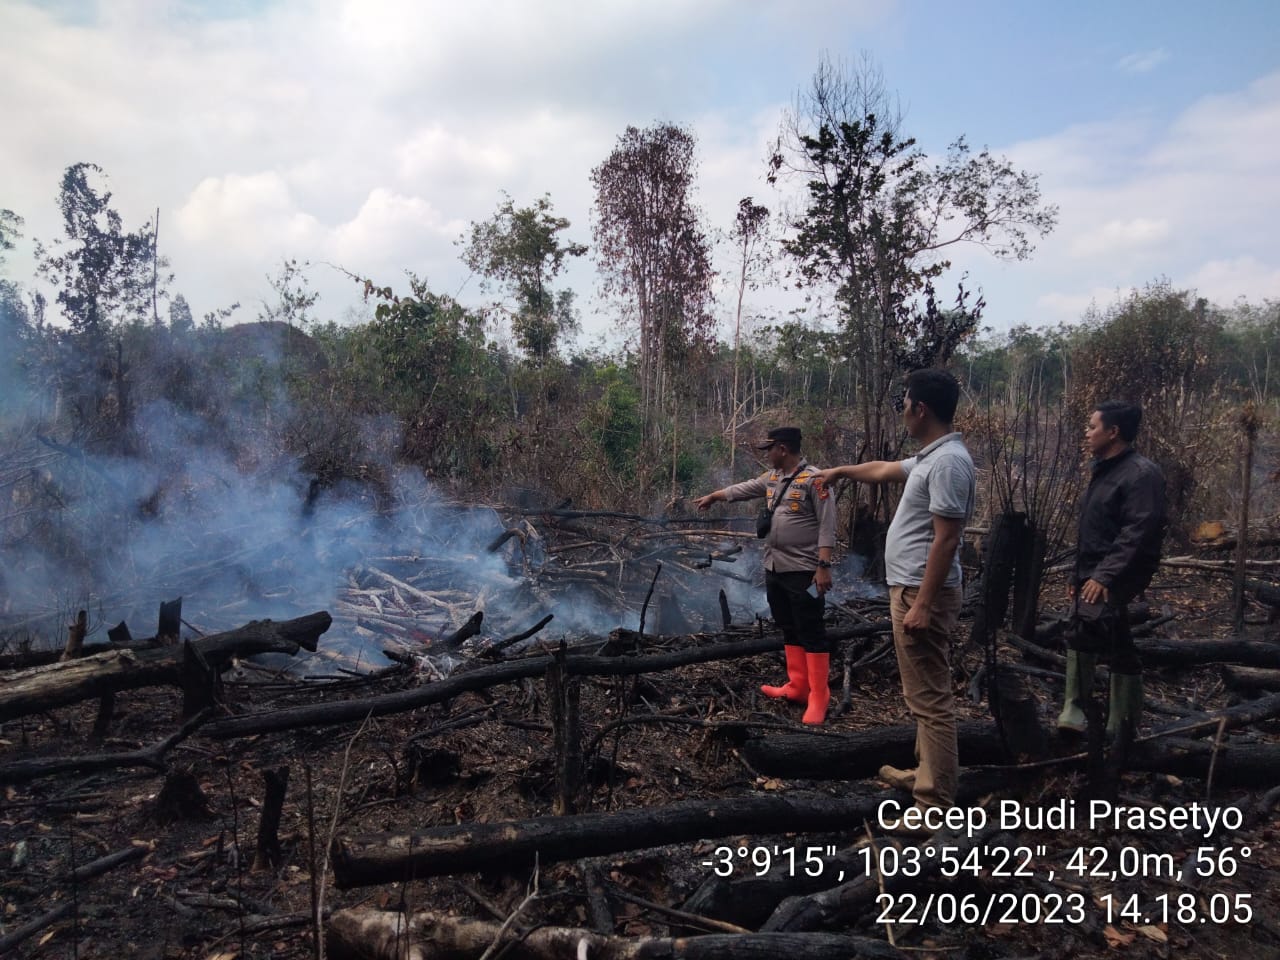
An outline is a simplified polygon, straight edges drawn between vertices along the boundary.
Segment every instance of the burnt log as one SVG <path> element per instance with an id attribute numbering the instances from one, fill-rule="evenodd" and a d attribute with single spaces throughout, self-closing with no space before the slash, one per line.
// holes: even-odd
<path id="1" fill-rule="evenodd" d="M 1196 639 L 1166 640 L 1156 639 L 1135 640 L 1135 644 L 1145 665 L 1166 666 L 1185 666 L 1209 663 L 1234 663 L 1257 667 L 1280 668 L 1280 644 L 1266 642 L 1235 639 L 1200 638 Z"/>
<path id="2" fill-rule="evenodd" d="M 228 718 L 207 725 L 203 734 L 217 740 L 289 730 L 361 722 L 368 716 L 390 715 L 449 700 L 462 693 L 543 675 L 552 660 L 547 655 L 520 659 L 455 674 L 444 680 L 409 690 L 354 700 L 313 704 Z M 627 676 L 673 669 L 689 665 L 750 656 L 781 650 L 783 645 L 779 634 L 689 648 L 666 653 L 625 657 L 571 655 L 565 660 L 568 675 L 591 676 Z M 833 641 L 888 632 L 892 629 L 887 622 L 864 624 L 846 630 L 828 632 L 828 638 Z"/>
<path id="3" fill-rule="evenodd" d="M 877 870 L 859 869 L 845 874 L 850 880 L 811 894 L 797 893 L 783 900 L 761 926 L 762 931 L 805 931 L 828 930 L 854 922 L 874 909 L 880 893 L 894 894 L 912 889 L 941 872 L 942 859 L 924 852 L 926 844 L 911 844 L 885 837 L 879 845 L 897 847 L 905 863 L 911 847 L 918 852 L 919 871 L 898 871 L 882 874 Z M 993 823 L 973 834 L 942 832 L 928 842 L 930 850 L 943 845 L 961 860 L 972 850 L 995 838 L 993 846 L 1011 847 L 1015 841 L 1007 834 L 998 835 Z M 860 866 L 866 865 L 865 855 L 870 851 L 858 850 Z M 875 866 L 878 858 L 872 858 L 870 866 Z"/>
<path id="4" fill-rule="evenodd" d="M 83 883 L 109 872 L 117 867 L 143 858 L 154 850 L 154 843 L 144 843 L 140 842 L 99 858 L 75 869 L 66 876 L 66 881 L 73 883 Z"/>
<path id="5" fill-rule="evenodd" d="M 162 645 L 171 645 L 177 643 L 181 627 L 181 620 L 182 598 L 178 597 L 174 600 L 160 603 L 156 635 L 156 641 Z"/>
<path id="6" fill-rule="evenodd" d="M 266 769 L 262 771 L 264 779 L 264 796 L 255 849 L 254 870 L 259 871 L 274 869 L 280 866 L 283 857 L 279 836 L 279 829 L 289 777 L 289 767 L 284 766 L 277 769 Z"/>
<path id="7" fill-rule="evenodd" d="M 168 751 L 192 734 L 207 718 L 208 714 L 201 714 L 191 719 L 172 735 L 164 740 L 147 748 L 119 753 L 27 759 L 0 765 L 0 784 L 13 784 L 26 782 L 44 777 L 69 773 L 91 773 L 111 769 L 145 767 L 159 771 L 167 769 L 164 758 Z"/>
<path id="8" fill-rule="evenodd" d="M 1250 580 L 1245 583 L 1251 591 L 1255 600 L 1264 605 L 1276 609 L 1280 609 L 1280 586 L 1255 580 Z"/>
<path id="9" fill-rule="evenodd" d="M 438 827 L 409 834 L 386 833 L 336 838 L 330 851 L 337 887 L 345 888 L 493 869 L 512 871 L 555 862 L 731 835 L 843 830 L 872 817 L 885 794 L 863 790 L 839 799 L 817 794 L 751 795 L 623 811 Z"/>
<path id="10" fill-rule="evenodd" d="M 1244 691 L 1280 691 L 1280 669 L 1269 669 L 1230 665 L 1223 665 L 1221 672 L 1224 683 L 1234 689 Z"/>
<path id="11" fill-rule="evenodd" d="M 1220 726 L 1225 731 L 1273 719 L 1280 715 L 1280 694 L 1275 694 L 1241 703 L 1213 712 L 1203 720 L 1195 721 L 1192 729 L 1205 732 L 1215 732 Z M 1154 734 L 1175 734 L 1183 732 L 1188 729 L 1188 724 L 1181 722 L 1175 722 L 1155 729 Z"/>
<path id="12" fill-rule="evenodd" d="M 543 926 L 521 933 L 508 930 L 498 923 L 422 911 L 406 918 L 404 914 L 365 909 L 335 911 L 327 927 L 329 955 L 335 960 L 395 960 L 407 956 L 428 956 L 442 960 L 473 960 L 492 955 L 495 945 L 501 944 L 500 955 L 509 960 L 575 960 L 584 956 L 597 960 L 774 960 L 781 955 L 793 960 L 901 960 L 905 955 L 882 940 L 844 934 L 806 933 L 713 934 L 673 938 L 625 938 L 604 936 L 587 929 Z"/>
<path id="13" fill-rule="evenodd" d="M 1192 638 L 1179 640 L 1157 639 L 1135 639 L 1135 645 L 1145 666 L 1191 666 L 1215 663 L 1231 663 L 1264 668 L 1280 668 L 1280 644 L 1262 641 L 1252 641 L 1237 639 Z M 1036 660 L 1061 666 L 1066 663 L 1064 658 L 1043 646 L 1033 644 L 1014 636 L 1005 635 L 1000 638 Z"/>
<path id="14" fill-rule="evenodd" d="M 1219 744 L 1216 750 L 1213 743 L 1179 738 L 1166 738 L 1132 745 L 1126 758 L 1129 769 L 1173 775 L 1182 778 L 1209 779 L 1211 770 L 1214 785 L 1252 789 L 1265 788 L 1280 784 L 1280 745 L 1271 743 L 1256 743 L 1229 741 Z"/>
<path id="15" fill-rule="evenodd" d="M 580 678 L 567 676 L 565 672 L 565 645 L 563 641 L 546 673 L 546 686 L 553 731 L 556 789 L 553 811 L 556 815 L 575 814 L 578 808 L 578 797 L 581 790 L 583 759 L 580 717 Z"/>
<path id="16" fill-rule="evenodd" d="M 511 646 L 535 635 L 554 619 L 554 614 L 548 614 L 530 628 L 522 632 L 495 642 L 479 654 L 484 657 L 497 659 L 502 651 Z"/>
<path id="17" fill-rule="evenodd" d="M 462 627 L 448 636 L 433 642 L 430 646 L 431 653 L 456 651 L 468 639 L 478 634 L 484 619 L 483 611 L 476 611 Z"/>
<path id="18" fill-rule="evenodd" d="M 183 664 L 182 681 L 183 698 L 182 717 L 190 717 L 214 706 L 219 698 L 220 673 L 211 666 L 208 660 L 191 641 L 184 641 L 182 649 Z"/>
<path id="19" fill-rule="evenodd" d="M 751 929 L 791 930 L 820 928 L 795 925 L 773 925 L 781 914 L 780 905 L 790 899 L 805 899 L 843 883 L 865 878 L 869 852 L 864 844 L 840 849 L 830 856 L 823 846 L 806 846 L 798 837 L 794 857 L 775 857 L 763 873 L 740 871 L 729 877 L 709 876 L 681 906 L 684 911 Z M 976 803 L 981 796 L 1010 783 L 1006 775 L 966 771 L 961 775 L 956 798 L 959 804 Z M 970 838 L 959 837 L 949 830 L 941 831 L 920 845 L 953 847 L 979 841 L 995 832 L 994 820 Z M 916 845 L 899 838 L 881 835 L 875 842 L 881 847 L 892 847 L 904 853 Z M 873 868 L 870 880 L 875 885 L 878 876 Z M 908 797 L 901 795 L 902 803 L 909 803 Z"/>
<path id="20" fill-rule="evenodd" d="M 42 915 L 0 936 L 0 956 L 6 955 L 24 941 L 34 935 L 44 930 L 74 911 L 77 907 L 77 900 L 67 900 Z"/>
<path id="21" fill-rule="evenodd" d="M 169 647 L 140 650 L 121 650 L 49 665 L 0 677 L 0 722 L 120 691 L 164 684 L 181 685 L 185 674 L 183 651 L 177 648 Z M 286 621 L 255 621 L 235 630 L 194 641 L 191 647 L 217 671 L 226 669 L 233 658 L 272 652 L 296 654 L 301 647 L 314 652 L 319 635 L 329 628 L 331 619 L 325 611 Z"/>
<path id="22" fill-rule="evenodd" d="M 914 766 L 915 725 L 879 727 L 842 736 L 826 734 L 786 734 L 749 740 L 740 748 L 743 758 L 753 769 L 770 776 L 790 779 L 837 780 L 874 777 L 881 766 L 887 764 L 906 768 Z M 973 721 L 958 724 L 960 763 L 967 765 L 1000 763 L 1006 755 L 997 727 L 989 721 Z"/>

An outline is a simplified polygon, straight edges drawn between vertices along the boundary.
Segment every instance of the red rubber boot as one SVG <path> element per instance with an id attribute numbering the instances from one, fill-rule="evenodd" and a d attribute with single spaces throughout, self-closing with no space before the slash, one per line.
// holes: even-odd
<path id="1" fill-rule="evenodd" d="M 826 653 L 806 653 L 806 663 L 809 686 L 808 705 L 802 721 L 810 725 L 820 725 L 825 721 L 830 699 L 829 682 L 828 684 L 830 655 Z"/>
<path id="2" fill-rule="evenodd" d="M 809 696 L 809 683 L 807 671 L 806 654 L 802 646 L 796 645 L 784 645 L 788 678 L 788 683 L 782 686 L 761 685 L 762 694 L 772 698 L 785 698 L 796 702 L 807 703 Z"/>

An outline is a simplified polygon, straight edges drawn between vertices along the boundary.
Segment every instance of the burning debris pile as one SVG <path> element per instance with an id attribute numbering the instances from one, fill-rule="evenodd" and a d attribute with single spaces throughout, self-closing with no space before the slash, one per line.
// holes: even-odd
<path id="1" fill-rule="evenodd" d="M 130 561 L 92 569 L 102 582 L 65 587 L 47 557 L 32 565 L 44 577 L 42 594 L 29 573 L 21 597 L 11 590 L 0 633 L 10 649 L 62 648 L 66 625 L 80 608 L 88 611 L 90 637 L 113 623 L 146 623 L 159 602 L 183 596 L 185 636 L 198 637 L 235 628 L 253 618 L 283 619 L 328 609 L 335 621 L 316 654 L 295 661 L 302 672 L 367 672 L 393 661 L 414 663 L 430 676 L 447 676 L 462 659 L 501 658 L 552 640 L 586 645 L 622 628 L 654 636 L 713 632 L 754 623 L 765 607 L 757 539 L 742 528 L 745 518 L 710 520 L 557 509 L 512 508 L 446 501 L 430 486 L 402 477 L 394 509 L 380 511 L 353 500 L 319 502 L 302 509 L 288 485 L 244 485 L 229 490 L 226 478 L 184 491 L 185 508 L 135 525 L 120 552 Z M 845 591 L 860 587 L 845 575 L 836 584 Z"/>
<path id="2" fill-rule="evenodd" d="M 420 552 L 373 556 L 345 571 L 347 582 L 334 605 L 337 624 L 364 645 L 383 644 L 382 651 L 396 661 L 415 655 L 433 671 L 447 673 L 459 656 L 497 658 L 554 637 L 574 643 L 591 643 L 618 628 L 641 630 L 651 636 L 726 629 L 734 622 L 751 623 L 764 602 L 751 562 L 730 566 L 758 555 L 753 536 L 729 528 L 735 521 L 676 521 L 631 515 L 565 510 L 502 512 L 492 508 L 458 507 L 452 527 L 432 529 L 430 547 Z"/>

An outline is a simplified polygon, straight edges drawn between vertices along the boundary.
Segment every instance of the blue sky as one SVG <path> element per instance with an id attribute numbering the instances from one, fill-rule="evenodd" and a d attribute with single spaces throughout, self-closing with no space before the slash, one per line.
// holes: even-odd
<path id="1" fill-rule="evenodd" d="M 711 226 L 728 227 L 738 198 L 751 195 L 775 209 L 788 199 L 765 185 L 763 159 L 781 115 L 825 53 L 854 62 L 863 51 L 877 62 L 905 110 L 905 130 L 933 155 L 959 134 L 1040 174 L 1044 198 L 1061 209 L 1060 225 L 1028 263 L 1002 264 L 974 249 L 953 258 L 987 297 L 987 322 L 995 327 L 1076 321 L 1087 307 L 1162 276 L 1220 303 L 1280 296 L 1280 166 L 1280 3 L 892 3 L 858 0 L 777 3 L 760 0 L 616 0 L 589 5 L 548 0 L 448 3 L 395 0 L 286 0 L 203 4 L 119 0 L 103 4 L 6 0 L 0 7 L 1 204 L 26 218 L 28 237 L 57 237 L 56 186 L 65 166 L 85 159 L 102 165 L 129 224 L 161 209 L 161 243 L 196 314 L 240 300 L 240 319 L 252 319 L 282 258 L 310 259 L 323 316 L 338 318 L 360 309 L 354 287 L 325 261 L 392 284 L 411 268 L 438 289 L 480 302 L 453 243 L 472 221 L 490 216 L 505 189 L 520 204 L 548 192 L 577 240 L 590 242 L 591 173 L 626 126 L 670 120 L 690 125 L 700 141 L 699 199 Z M 618 339 L 611 306 L 596 300 L 594 267 L 584 262 L 568 278 L 579 294 L 586 334 Z M 794 292 L 776 288 L 757 294 L 752 312 L 765 315 L 800 303 Z M 31 262 L 19 255 L 10 264 L 12 278 L 28 282 Z M 725 290 L 720 311 L 727 331 L 733 300 Z"/>

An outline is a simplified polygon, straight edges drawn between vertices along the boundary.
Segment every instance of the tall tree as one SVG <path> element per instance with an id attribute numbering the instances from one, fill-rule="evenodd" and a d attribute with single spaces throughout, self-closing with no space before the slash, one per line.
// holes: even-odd
<path id="1" fill-rule="evenodd" d="M 15 248 L 16 242 L 22 235 L 23 219 L 10 209 L 0 209 L 0 373 L 5 381 L 14 382 L 17 377 L 19 356 L 26 341 L 30 335 L 30 323 L 28 310 L 23 302 L 20 286 L 3 275 L 7 253 Z"/>
<path id="2" fill-rule="evenodd" d="M 691 348 L 707 338 L 713 326 L 710 244 L 692 197 L 696 170 L 695 139 L 689 131 L 673 124 L 662 124 L 643 130 L 628 126 L 608 158 L 591 172 L 596 194 L 594 231 L 598 262 L 605 294 L 618 296 L 626 304 L 638 334 L 638 360 L 643 429 L 647 438 L 656 439 L 657 415 L 672 396 L 673 374 Z"/>
<path id="3" fill-rule="evenodd" d="M 576 326 L 572 290 L 553 291 L 552 284 L 564 269 L 568 258 L 583 256 L 587 251 L 586 245 L 562 240 L 560 235 L 571 226 L 567 218 L 553 216 L 551 200 L 546 194 L 529 207 L 516 208 L 510 196 L 506 194 L 493 217 L 486 221 L 472 223 L 470 238 L 464 250 L 463 260 L 469 267 L 502 287 L 515 305 L 510 311 L 512 331 L 518 345 L 536 366 L 541 367 L 556 353 L 559 339 Z"/>
<path id="4" fill-rule="evenodd" d="M 745 294 L 761 268 L 768 262 L 767 233 L 769 218 L 769 209 L 754 202 L 750 196 L 739 201 L 738 209 L 730 235 L 738 261 L 739 271 L 737 290 L 733 352 L 733 375 L 730 428 L 730 469 L 734 467 L 736 456 L 736 432 L 741 413 L 739 401 L 740 349 L 742 313 Z"/>
<path id="5" fill-rule="evenodd" d="M 167 261 L 157 257 L 154 224 L 149 221 L 134 232 L 125 232 L 120 214 L 111 206 L 112 194 L 107 190 L 103 170 L 93 163 L 78 163 L 66 168 L 57 199 L 63 220 L 64 238 L 51 250 L 37 244 L 38 272 L 58 289 L 56 300 L 74 332 L 92 337 L 104 336 L 113 324 L 128 319 L 142 319 L 155 311 L 155 296 L 172 278 L 158 276 L 157 267 L 167 267 Z"/>
<path id="6" fill-rule="evenodd" d="M 1003 259 L 1024 259 L 1033 251 L 1032 234 L 1045 235 L 1055 224 L 1057 209 L 1041 204 L 1036 177 L 983 150 L 975 156 L 962 138 L 954 142 L 942 163 L 934 164 L 901 129 L 901 119 L 877 69 L 865 60 L 853 69 L 823 59 L 813 79 L 785 119 L 770 164 L 770 179 L 795 178 L 803 184 L 804 199 L 799 210 L 789 218 L 790 235 L 783 249 L 796 261 L 802 283 L 829 288 L 837 301 L 848 344 L 862 419 L 861 457 L 888 457 L 899 436 L 889 401 L 905 359 L 938 350 L 923 342 L 941 335 L 948 344 L 976 328 L 975 310 L 960 306 L 949 316 L 929 307 L 919 311 L 912 302 L 922 294 L 932 301 L 932 282 L 948 268 L 945 249 L 959 243 L 977 243 Z M 943 320 L 971 319 L 969 330 L 944 329 Z"/>

